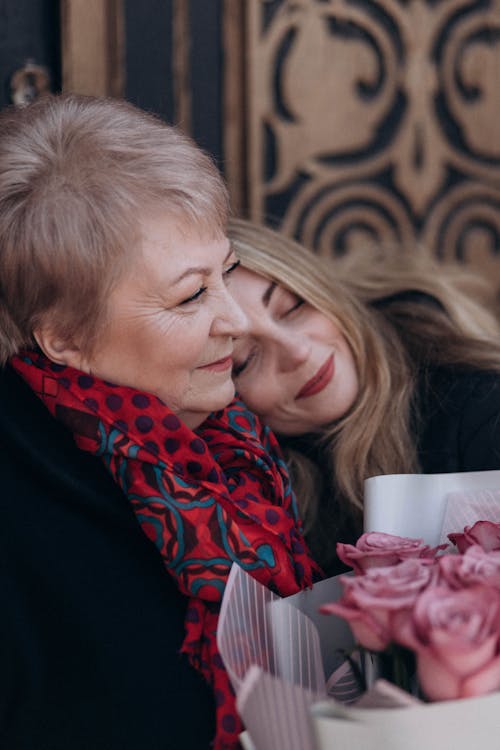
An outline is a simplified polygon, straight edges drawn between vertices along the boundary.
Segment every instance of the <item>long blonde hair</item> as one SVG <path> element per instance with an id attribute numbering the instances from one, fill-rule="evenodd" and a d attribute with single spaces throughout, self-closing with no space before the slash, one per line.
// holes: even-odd
<path id="1" fill-rule="evenodd" d="M 323 546 L 317 540 L 329 525 L 324 522 L 328 510 L 318 504 L 318 499 L 335 498 L 336 514 L 348 522 L 360 524 L 364 479 L 378 474 L 419 472 L 419 466 L 412 422 L 417 375 L 429 365 L 455 365 L 465 369 L 500 370 L 500 327 L 495 317 L 480 301 L 493 294 L 486 282 L 458 266 L 445 266 L 420 249 L 409 251 L 386 249 L 376 258 L 373 253 L 357 253 L 345 259 L 325 259 L 311 253 L 291 239 L 266 227 L 233 218 L 229 225 L 229 236 L 243 266 L 286 287 L 334 321 L 341 329 L 353 352 L 360 384 L 359 396 L 351 409 L 342 419 L 326 428 L 320 435 L 283 440 L 305 521 L 317 546 L 331 547 L 332 526 Z M 327 466 L 318 466 L 308 456 L 303 444 L 312 441 L 324 457 Z"/>

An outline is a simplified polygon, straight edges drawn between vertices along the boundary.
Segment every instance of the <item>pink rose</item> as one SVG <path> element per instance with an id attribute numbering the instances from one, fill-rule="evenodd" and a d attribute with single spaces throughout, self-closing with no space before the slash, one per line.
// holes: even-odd
<path id="1" fill-rule="evenodd" d="M 478 521 L 472 526 L 465 526 L 463 533 L 452 533 L 447 535 L 450 541 L 457 546 L 459 552 L 463 554 L 468 547 L 478 544 L 487 552 L 494 550 L 500 550 L 500 523 L 496 523 L 488 521 Z"/>
<path id="2" fill-rule="evenodd" d="M 417 670 L 421 688 L 430 700 L 440 700 L 455 699 L 486 694 L 500 688 L 500 655 L 499 646 L 500 624 L 500 592 L 487 586 L 477 586 L 457 591 L 453 591 L 443 586 L 434 586 L 423 592 L 416 601 L 412 616 L 405 621 L 397 635 L 397 641 L 414 650 L 417 655 Z"/>
<path id="3" fill-rule="evenodd" d="M 393 639 L 393 632 L 401 627 L 401 622 L 410 612 L 418 595 L 435 579 L 437 569 L 426 560 L 410 559 L 390 567 L 379 567 L 368 570 L 364 576 L 343 576 L 341 580 L 344 588 L 340 601 L 322 606 L 320 611 L 325 614 L 334 614 L 348 621 L 356 639 L 361 645 L 372 651 L 384 650 Z"/>
<path id="4" fill-rule="evenodd" d="M 402 561 L 411 558 L 424 558 L 432 562 L 437 552 L 447 546 L 445 544 L 435 548 L 424 545 L 422 539 L 414 539 L 378 532 L 369 532 L 362 535 L 357 541 L 355 546 L 349 544 L 337 543 L 336 549 L 338 557 L 347 565 L 353 568 L 357 576 L 365 573 L 368 569 L 381 566 L 385 567 L 397 564 Z"/>
<path id="5" fill-rule="evenodd" d="M 500 590 L 500 551 L 486 552 L 479 544 L 466 548 L 464 555 L 450 554 L 441 556 L 438 560 L 440 577 L 450 588 L 457 589 L 479 584 L 488 585 Z"/>

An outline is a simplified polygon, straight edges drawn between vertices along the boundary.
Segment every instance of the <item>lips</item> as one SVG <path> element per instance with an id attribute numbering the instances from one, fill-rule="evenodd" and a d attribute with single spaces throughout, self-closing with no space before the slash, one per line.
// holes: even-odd
<path id="1" fill-rule="evenodd" d="M 223 371 L 232 368 L 233 364 L 232 354 L 225 357 L 207 364 L 198 368 L 198 369 L 205 370 Z"/>
<path id="2" fill-rule="evenodd" d="M 302 388 L 295 397 L 296 400 L 309 397 L 322 391 L 331 381 L 335 370 L 334 363 L 334 355 L 331 355 L 315 374 Z"/>

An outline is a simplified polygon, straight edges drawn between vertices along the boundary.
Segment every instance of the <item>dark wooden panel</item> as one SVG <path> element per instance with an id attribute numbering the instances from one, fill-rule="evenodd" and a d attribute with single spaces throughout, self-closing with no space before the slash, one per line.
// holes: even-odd
<path id="1" fill-rule="evenodd" d="M 222 145 L 222 6 L 221 0 L 190 0 L 189 7 L 190 47 L 191 91 L 192 110 L 191 115 L 192 134 L 199 144 L 210 152 L 221 165 L 223 160 Z"/>
<path id="2" fill-rule="evenodd" d="M 125 0 L 125 65 L 126 71 L 125 98 L 143 109 L 157 113 L 164 119 L 171 122 L 175 120 L 174 109 L 173 61 L 172 17 L 172 0 Z"/>
<path id="3" fill-rule="evenodd" d="M 155 112 L 165 119 L 181 126 L 222 165 L 223 158 L 222 135 L 222 0 L 141 0 L 125 0 L 126 98 L 144 109 Z"/>

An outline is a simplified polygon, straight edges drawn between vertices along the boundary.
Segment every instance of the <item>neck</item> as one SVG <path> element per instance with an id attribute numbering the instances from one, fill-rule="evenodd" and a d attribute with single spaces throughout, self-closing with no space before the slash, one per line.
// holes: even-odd
<path id="1" fill-rule="evenodd" d="M 194 431 L 196 429 L 206 420 L 209 415 L 209 412 L 205 413 L 185 411 L 180 411 L 177 415 L 187 427 Z"/>

